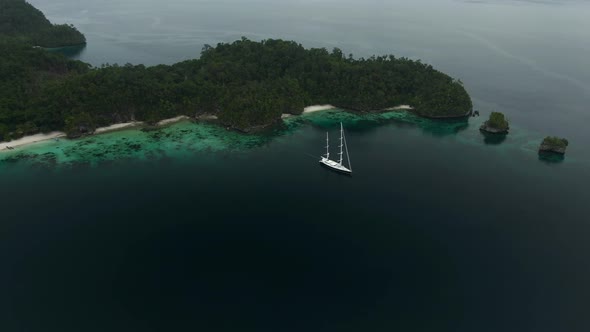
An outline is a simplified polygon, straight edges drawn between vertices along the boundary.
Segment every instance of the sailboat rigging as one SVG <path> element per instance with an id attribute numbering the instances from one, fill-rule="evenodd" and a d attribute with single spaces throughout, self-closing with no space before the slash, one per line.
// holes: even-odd
<path id="1" fill-rule="evenodd" d="M 347 174 L 352 174 L 352 169 L 349 155 L 345 137 L 342 122 L 341 125 L 341 129 L 340 146 L 339 144 L 340 152 L 338 153 L 339 157 L 339 161 L 334 161 L 330 159 L 329 144 L 329 135 L 330 134 L 326 133 L 326 155 L 321 157 L 319 163 L 333 170 Z M 348 163 L 348 168 L 343 165 L 343 155 L 346 150 L 346 154 Z"/>

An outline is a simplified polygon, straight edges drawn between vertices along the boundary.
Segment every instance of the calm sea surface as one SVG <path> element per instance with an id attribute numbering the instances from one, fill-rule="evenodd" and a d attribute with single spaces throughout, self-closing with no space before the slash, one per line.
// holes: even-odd
<path id="1" fill-rule="evenodd" d="M 282 1 L 152 1 L 30 0 L 55 23 L 72 22 L 87 36 L 89 45 L 72 56 L 97 66 L 103 63 L 168 64 L 198 56 L 202 45 L 233 41 L 243 36 L 253 39 L 280 38 L 297 40 L 307 47 L 337 47 L 359 56 L 390 53 L 423 60 L 463 81 L 484 117 L 494 110 L 505 112 L 511 121 L 511 132 L 504 141 L 484 136 L 477 130 L 485 118 L 438 122 L 399 113 L 359 116 L 337 111 L 321 112 L 286 120 L 283 126 L 259 135 L 244 136 L 211 124 L 184 122 L 153 132 L 127 130 L 74 141 L 47 142 L 0 155 L 0 331 L 573 331 L 590 331 L 590 193 L 590 130 L 590 5 L 583 1 Z M 326 130 L 335 138 L 341 121 L 346 127 L 354 177 L 341 176 L 318 166 L 317 156 L 322 153 Z M 565 159 L 539 158 L 536 149 L 546 135 L 566 136 L 571 142 Z"/>

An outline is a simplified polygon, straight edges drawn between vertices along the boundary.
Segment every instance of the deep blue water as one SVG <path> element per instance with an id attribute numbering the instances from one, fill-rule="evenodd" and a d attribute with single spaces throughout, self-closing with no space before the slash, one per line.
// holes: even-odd
<path id="1" fill-rule="evenodd" d="M 590 85 L 587 5 L 583 2 L 519 2 L 399 1 L 338 2 L 234 1 L 106 2 L 33 0 L 54 22 L 73 22 L 88 36 L 89 46 L 77 56 L 98 66 L 101 62 L 169 63 L 194 56 L 203 44 L 230 41 L 243 35 L 256 39 L 280 36 L 301 41 L 307 46 L 337 46 L 361 56 L 384 53 L 418 57 L 463 80 L 484 116 L 494 109 L 507 113 L 511 121 L 511 132 L 504 141 L 494 141 L 478 132 L 482 117 L 448 123 L 401 117 L 361 118 L 340 113 L 323 113 L 290 122 L 285 127 L 258 137 L 240 137 L 220 129 L 205 129 L 193 123 L 171 127 L 159 141 L 137 131 L 123 132 L 74 143 L 65 162 L 51 158 L 61 146 L 56 143 L 28 150 L 29 158 L 0 161 L 0 331 L 542 331 L 588 331 L 590 299 L 589 182 L 587 90 Z M 321 154 L 326 130 L 336 136 L 340 120 L 345 124 L 355 175 L 347 178 L 319 167 L 315 155 Z M 566 158 L 556 161 L 541 160 L 535 150 L 543 137 L 550 134 L 566 136 L 571 142 Z M 128 149 L 123 137 L 151 152 L 141 156 Z M 84 147 L 96 145 L 101 157 L 96 157 Z"/>

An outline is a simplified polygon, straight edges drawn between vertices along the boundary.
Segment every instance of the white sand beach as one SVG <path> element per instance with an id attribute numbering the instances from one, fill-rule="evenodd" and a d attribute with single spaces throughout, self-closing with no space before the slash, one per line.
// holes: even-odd
<path id="1" fill-rule="evenodd" d="M 321 111 L 330 110 L 336 109 L 336 107 L 332 105 L 327 104 L 325 105 L 315 105 L 309 106 L 304 108 L 304 111 L 300 114 L 307 114 Z M 285 113 L 281 114 L 281 119 L 285 119 L 290 118 L 296 116 L 296 115 Z"/>
<path id="2" fill-rule="evenodd" d="M 414 108 L 409 105 L 399 105 L 394 107 L 388 108 L 384 109 L 388 111 L 401 110 L 411 110 Z"/>
<path id="3" fill-rule="evenodd" d="M 190 119 L 190 117 L 183 115 L 177 117 L 163 120 L 157 123 L 158 126 L 161 126 L 181 121 Z"/>
<path id="4" fill-rule="evenodd" d="M 133 127 L 138 126 L 143 124 L 143 122 L 134 121 L 132 122 L 120 123 L 111 125 L 109 126 L 97 128 L 94 132 L 94 134 L 99 134 L 118 130 Z"/>
<path id="5" fill-rule="evenodd" d="M 317 105 L 309 106 L 304 108 L 303 114 L 311 113 L 321 111 L 334 109 L 337 108 L 332 105 L 326 104 L 328 105 Z"/>
<path id="6" fill-rule="evenodd" d="M 219 118 L 215 115 L 211 114 L 201 114 L 203 115 L 199 115 L 195 118 L 198 120 L 216 120 Z"/>
<path id="7" fill-rule="evenodd" d="M 19 139 L 8 142 L 0 142 L 0 153 L 4 152 L 13 151 L 9 148 L 16 148 L 40 142 L 62 137 L 66 137 L 66 133 L 57 131 L 45 134 L 37 134 L 23 137 Z M 97 128 L 93 134 L 100 134 L 134 127 L 143 125 L 143 122 L 137 121 L 129 122 L 114 124 L 109 126 Z M 180 116 L 174 118 L 162 120 L 156 124 L 160 126 L 181 121 L 190 118 L 186 116 Z"/>
<path id="8" fill-rule="evenodd" d="M 19 139 L 8 142 L 0 142 L 0 152 L 10 151 L 9 147 L 10 148 L 15 148 L 40 142 L 66 136 L 66 134 L 62 132 L 54 131 L 56 132 L 52 132 L 45 134 L 37 134 L 23 137 Z"/>

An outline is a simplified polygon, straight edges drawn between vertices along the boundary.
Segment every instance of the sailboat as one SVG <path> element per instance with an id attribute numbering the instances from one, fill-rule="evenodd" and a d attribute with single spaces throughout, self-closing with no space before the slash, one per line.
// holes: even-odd
<path id="1" fill-rule="evenodd" d="M 327 132 L 326 139 L 326 155 L 321 157 L 320 164 L 338 172 L 348 174 L 352 174 L 352 169 L 350 159 L 346 142 L 344 134 L 343 126 L 341 122 L 341 131 L 340 144 L 339 161 L 335 161 L 328 159 L 330 158 L 329 145 L 329 135 Z M 346 154 L 348 162 L 348 168 L 343 165 L 343 156 L 344 152 L 343 148 L 346 148 Z"/>

